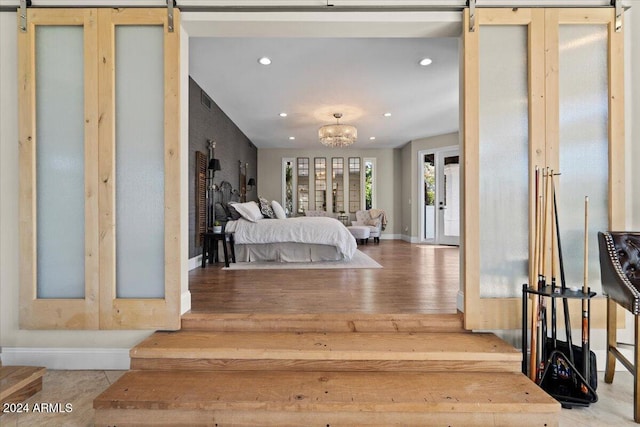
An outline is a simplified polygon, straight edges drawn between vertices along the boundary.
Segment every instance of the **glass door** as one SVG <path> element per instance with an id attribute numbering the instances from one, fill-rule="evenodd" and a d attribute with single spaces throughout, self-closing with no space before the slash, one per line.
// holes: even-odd
<path id="1" fill-rule="evenodd" d="M 460 227 L 460 185 L 459 162 L 459 149 L 437 153 L 437 185 L 436 198 L 437 202 L 436 239 L 436 244 L 451 245 L 459 245 Z"/>
<path id="2" fill-rule="evenodd" d="M 460 215 L 460 186 L 459 163 L 459 150 L 456 148 L 437 151 L 421 152 L 419 153 L 422 184 L 421 189 L 421 240 L 426 243 L 449 245 L 459 245 Z"/>

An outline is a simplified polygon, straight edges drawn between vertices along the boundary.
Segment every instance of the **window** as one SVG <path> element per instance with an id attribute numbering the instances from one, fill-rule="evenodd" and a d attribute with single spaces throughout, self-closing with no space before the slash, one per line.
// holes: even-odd
<path id="1" fill-rule="evenodd" d="M 326 162 L 326 158 L 314 158 L 314 168 L 315 180 L 314 184 L 315 190 L 315 209 L 320 210 L 327 211 L 327 178 L 326 173 L 327 167 Z"/>
<path id="2" fill-rule="evenodd" d="M 285 212 L 288 217 L 292 215 L 294 211 L 294 165 L 295 159 L 291 158 L 285 158 L 282 160 L 283 170 L 283 180 L 282 184 L 283 192 L 283 205 Z"/>
<path id="3" fill-rule="evenodd" d="M 297 158 L 297 213 L 304 215 L 307 210 L 309 210 L 309 158 Z"/>
<path id="4" fill-rule="evenodd" d="M 349 212 L 354 213 L 360 209 L 361 203 L 360 196 L 361 198 L 361 159 L 352 157 L 348 159 L 349 163 Z"/>
<path id="5" fill-rule="evenodd" d="M 367 210 L 371 209 L 376 206 L 376 183 L 376 158 L 364 158 L 365 173 L 364 176 L 364 201 L 365 209 Z"/>
<path id="6" fill-rule="evenodd" d="M 345 211 L 344 200 L 344 158 L 332 158 L 332 191 L 333 213 L 341 213 Z"/>

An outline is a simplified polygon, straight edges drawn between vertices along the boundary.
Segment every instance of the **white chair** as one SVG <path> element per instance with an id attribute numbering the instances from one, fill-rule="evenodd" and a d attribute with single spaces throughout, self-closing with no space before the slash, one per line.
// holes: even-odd
<path id="1" fill-rule="evenodd" d="M 379 243 L 382 229 L 382 217 L 372 218 L 369 210 L 360 210 L 356 212 L 356 221 L 351 222 L 353 226 L 365 226 L 369 227 L 370 231 L 369 237 L 373 238 L 375 243 Z"/>

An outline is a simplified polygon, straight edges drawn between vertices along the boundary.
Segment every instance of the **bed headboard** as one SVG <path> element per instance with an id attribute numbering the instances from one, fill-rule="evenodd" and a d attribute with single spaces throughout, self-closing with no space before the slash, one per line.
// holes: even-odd
<path id="1" fill-rule="evenodd" d="M 222 181 L 215 189 L 212 194 L 213 194 L 212 216 L 215 220 L 222 222 L 224 224 L 229 216 L 229 212 L 226 205 L 230 202 L 236 202 L 240 200 L 240 195 L 238 191 L 233 189 L 231 184 L 226 181 Z"/>
<path id="2" fill-rule="evenodd" d="M 214 197 L 214 203 L 219 203 L 226 204 L 230 202 L 238 202 L 240 199 L 240 195 L 238 191 L 233 189 L 231 184 L 227 181 L 222 181 L 218 187 Z"/>

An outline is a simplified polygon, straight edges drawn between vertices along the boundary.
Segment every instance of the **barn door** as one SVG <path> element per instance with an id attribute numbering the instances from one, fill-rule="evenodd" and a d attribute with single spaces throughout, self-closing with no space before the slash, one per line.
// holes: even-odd
<path id="1" fill-rule="evenodd" d="M 20 145 L 20 175 L 21 327 L 29 329 L 179 329 L 180 280 L 179 207 L 179 32 L 168 32 L 167 12 L 159 9 L 29 9 L 24 30 L 19 13 Z"/>
<path id="2" fill-rule="evenodd" d="M 614 9 L 476 9 L 474 26 L 470 26 L 469 11 L 465 10 L 464 39 L 464 122 L 463 129 L 464 235 L 462 259 L 465 296 L 465 324 L 468 329 L 511 329 L 520 326 L 521 286 L 533 280 L 533 269 L 528 262 L 533 249 L 534 211 L 534 169 L 548 167 L 562 173 L 559 182 L 561 225 L 566 235 L 563 241 L 566 263 L 581 268 L 582 251 L 574 250 L 580 240 L 576 233 L 582 226 L 581 206 L 583 195 L 590 195 L 594 221 L 590 230 L 594 234 L 600 229 L 623 226 L 624 212 L 623 116 L 622 33 L 616 31 Z M 599 271 L 591 275 L 596 290 Z M 598 256 L 595 247 L 591 249 L 592 258 Z M 597 262 L 591 262 L 592 267 L 597 269 Z"/>

